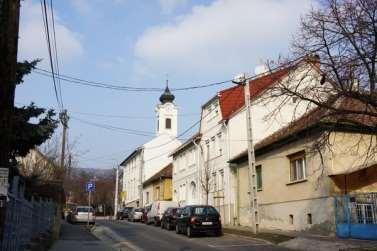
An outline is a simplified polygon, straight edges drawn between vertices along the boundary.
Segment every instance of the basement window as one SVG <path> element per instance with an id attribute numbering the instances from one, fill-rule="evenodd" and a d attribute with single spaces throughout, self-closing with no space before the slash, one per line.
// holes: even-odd
<path id="1" fill-rule="evenodd" d="M 289 216 L 289 221 L 292 226 L 294 223 L 294 217 L 291 213 Z"/>
<path id="2" fill-rule="evenodd" d="M 307 215 L 307 224 L 312 224 L 312 214 L 310 213 L 308 214 Z"/>

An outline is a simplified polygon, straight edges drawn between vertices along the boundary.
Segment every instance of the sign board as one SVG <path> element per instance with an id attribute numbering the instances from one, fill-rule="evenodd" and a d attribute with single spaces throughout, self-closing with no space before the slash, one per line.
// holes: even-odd
<path id="1" fill-rule="evenodd" d="M 8 184 L 9 169 L 7 168 L 0 168 L 0 195 L 8 195 L 8 190 L 9 182 Z"/>
<path id="2" fill-rule="evenodd" d="M 90 181 L 86 183 L 86 191 L 89 192 L 96 190 L 95 189 L 95 182 L 94 181 Z"/>

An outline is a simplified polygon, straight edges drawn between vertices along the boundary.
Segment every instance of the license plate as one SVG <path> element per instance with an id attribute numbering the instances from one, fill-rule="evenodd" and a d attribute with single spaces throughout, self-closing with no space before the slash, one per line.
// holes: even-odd
<path id="1" fill-rule="evenodd" d="M 212 225 L 212 222 L 202 222 L 202 225 Z"/>

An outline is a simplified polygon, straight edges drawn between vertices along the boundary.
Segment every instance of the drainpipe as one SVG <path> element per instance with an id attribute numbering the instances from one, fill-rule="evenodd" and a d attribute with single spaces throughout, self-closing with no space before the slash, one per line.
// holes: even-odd
<path id="1" fill-rule="evenodd" d="M 139 174 L 139 181 L 140 179 L 139 186 L 139 207 L 143 207 L 144 206 L 143 195 L 143 178 L 144 160 L 144 148 L 142 148 L 141 153 L 140 167 Z"/>

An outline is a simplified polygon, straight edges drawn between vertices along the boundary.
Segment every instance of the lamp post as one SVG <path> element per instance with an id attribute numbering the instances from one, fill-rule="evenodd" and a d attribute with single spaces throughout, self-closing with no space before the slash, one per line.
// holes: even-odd
<path id="1" fill-rule="evenodd" d="M 253 231 L 255 234 L 258 233 L 259 223 L 258 207 L 257 188 L 257 181 L 255 165 L 255 156 L 253 140 L 252 123 L 251 103 L 250 86 L 250 80 L 244 76 L 246 75 L 244 74 L 238 76 L 234 79 L 233 83 L 243 86 L 244 90 L 244 94 L 246 114 L 247 133 L 248 151 L 248 171 L 249 195 L 250 211 L 251 215 L 250 215 Z"/>
<path id="2" fill-rule="evenodd" d="M 118 164 L 116 168 L 116 173 L 115 190 L 114 207 L 114 217 L 116 220 L 116 217 L 118 209 L 118 194 L 119 178 L 119 166 Z"/>

